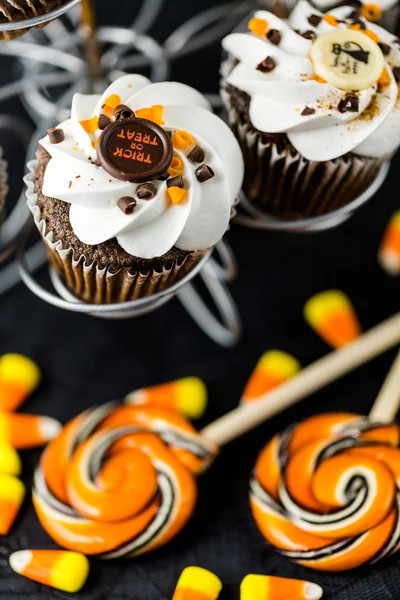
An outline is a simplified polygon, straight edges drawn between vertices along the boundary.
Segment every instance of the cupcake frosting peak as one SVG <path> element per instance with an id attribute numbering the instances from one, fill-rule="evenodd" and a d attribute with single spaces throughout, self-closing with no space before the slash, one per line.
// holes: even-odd
<path id="1" fill-rule="evenodd" d="M 243 161 L 238 143 L 225 123 L 213 114 L 206 98 L 190 87 L 176 82 L 154 83 L 140 75 L 128 75 L 115 80 L 101 96 L 76 94 L 73 100 L 71 118 L 61 124 L 39 142 L 51 156 L 44 177 L 43 194 L 70 204 L 70 222 L 76 236 L 85 244 L 94 245 L 116 238 L 121 247 L 132 256 L 148 259 L 163 255 L 173 247 L 188 251 L 203 250 L 213 246 L 224 234 L 228 226 L 232 206 L 241 186 L 243 175 Z"/>
<path id="2" fill-rule="evenodd" d="M 225 82 L 250 96 L 249 119 L 257 130 L 268 133 L 285 133 L 296 150 L 307 159 L 315 161 L 332 160 L 350 152 L 365 156 L 383 157 L 392 155 L 400 143 L 400 104 L 397 84 L 400 73 L 400 48 L 397 38 L 379 26 L 366 20 L 352 6 L 342 6 L 324 14 L 315 9 L 305 0 L 300 0 L 286 21 L 267 11 L 257 11 L 249 23 L 249 33 L 234 33 L 223 39 L 223 47 L 236 61 Z"/>
<path id="3" fill-rule="evenodd" d="M 370 2 L 370 0 L 361 0 L 361 4 L 360 9 L 362 14 L 366 16 L 370 20 L 379 21 L 382 15 L 382 12 L 386 11 L 395 6 L 398 2 L 398 0 L 374 0 L 374 2 Z M 323 10 L 327 10 L 331 8 L 337 4 L 337 0 L 313 0 L 313 2 L 319 9 Z"/>

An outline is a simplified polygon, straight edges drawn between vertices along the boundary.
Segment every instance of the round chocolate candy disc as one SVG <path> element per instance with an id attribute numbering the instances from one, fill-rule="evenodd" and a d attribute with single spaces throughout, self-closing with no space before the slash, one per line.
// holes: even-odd
<path id="1" fill-rule="evenodd" d="M 122 181 L 128 181 L 134 183 L 141 183 L 156 179 L 166 172 L 172 160 L 173 150 L 171 139 L 162 128 L 155 123 L 146 119 L 132 118 L 118 121 L 108 126 L 99 137 L 97 148 L 98 157 L 103 168 L 112 176 Z"/>
<path id="2" fill-rule="evenodd" d="M 357 91 L 365 89 L 375 84 L 384 70 L 384 56 L 377 43 L 360 31 L 348 29 L 336 28 L 334 30 L 316 37 L 311 50 L 311 58 L 316 73 L 328 83 L 346 91 Z"/>

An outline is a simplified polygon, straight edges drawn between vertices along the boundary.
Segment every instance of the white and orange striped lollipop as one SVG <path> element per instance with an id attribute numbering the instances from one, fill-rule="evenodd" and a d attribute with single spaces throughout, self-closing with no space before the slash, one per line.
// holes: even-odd
<path id="1" fill-rule="evenodd" d="M 252 512 L 258 526 L 265 538 L 285 556 L 302 565 L 319 570 L 330 571 L 348 570 L 366 563 L 375 562 L 398 551 L 400 547 L 400 425 L 391 422 L 400 404 L 400 352 L 368 418 L 349 413 L 322 414 L 309 418 L 272 439 L 259 455 L 251 480 L 250 495 Z"/>

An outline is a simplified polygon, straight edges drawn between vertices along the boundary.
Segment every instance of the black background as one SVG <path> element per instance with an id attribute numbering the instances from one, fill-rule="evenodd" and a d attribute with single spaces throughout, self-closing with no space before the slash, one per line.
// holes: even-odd
<path id="1" fill-rule="evenodd" d="M 0 353 L 15 351 L 32 356 L 44 370 L 44 383 L 25 405 L 24 411 L 51 415 L 64 422 L 87 407 L 119 397 L 136 388 L 192 374 L 203 377 L 210 391 L 209 409 L 200 426 L 235 407 L 251 370 L 262 352 L 275 347 L 293 353 L 305 366 L 327 352 L 328 348 L 306 325 L 301 314 L 304 303 L 316 291 L 336 287 L 345 291 L 352 300 L 365 330 L 396 312 L 399 307 L 400 281 L 388 277 L 377 264 L 377 250 L 388 218 L 399 205 L 398 177 L 399 159 L 394 160 L 389 177 L 379 193 L 346 224 L 334 230 L 316 234 L 293 234 L 260 232 L 233 226 L 227 237 L 237 256 L 241 274 L 230 287 L 243 318 L 244 334 L 238 347 L 226 351 L 205 337 L 175 300 L 154 314 L 132 321 L 111 322 L 64 312 L 44 304 L 21 285 L 0 301 Z M 319 574 L 288 563 L 267 546 L 253 522 L 248 509 L 248 478 L 259 451 L 274 432 L 303 417 L 325 410 L 349 410 L 367 413 L 396 353 L 394 349 L 226 447 L 210 471 L 199 480 L 200 496 L 196 514 L 187 528 L 173 543 L 155 553 L 127 562 L 93 563 L 89 582 L 76 597 L 82 600 L 166 600 L 171 598 L 180 570 L 189 565 L 199 564 L 217 573 L 224 582 L 223 599 L 238 599 L 240 581 L 250 572 L 309 579 L 323 585 L 327 599 L 395 600 L 400 598 L 400 576 L 396 557 L 382 564 L 339 575 Z M 7 563 L 10 551 L 26 548 L 49 548 L 55 546 L 42 530 L 28 499 L 10 536 L 0 539 L 0 598 L 5 600 L 66 598 L 71 596 L 36 584 L 14 575 Z M 219 43 L 175 63 L 172 77 L 197 86 L 202 92 L 218 92 Z M 172 0 L 151 32 L 160 41 L 194 13 L 217 4 L 212 1 Z M 134 12 L 129 1 L 98 2 L 100 23 L 127 23 Z M 23 452 L 24 479 L 28 486 L 40 452 Z M 20 151 L 16 147 L 9 156 L 15 178 L 23 168 Z M 1 61 L 3 74 L 9 75 L 9 59 Z M 11 102 L 7 108 L 18 112 L 20 108 Z"/>

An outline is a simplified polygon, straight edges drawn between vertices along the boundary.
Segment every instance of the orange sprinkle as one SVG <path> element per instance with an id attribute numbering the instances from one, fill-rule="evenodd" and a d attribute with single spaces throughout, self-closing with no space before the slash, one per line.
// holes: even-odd
<path id="1" fill-rule="evenodd" d="M 121 104 L 121 99 L 119 95 L 115 94 L 111 94 L 106 100 L 102 108 L 103 108 L 104 113 L 110 116 L 112 115 L 114 108 Z"/>
<path id="2" fill-rule="evenodd" d="M 115 108 L 121 104 L 121 99 L 119 95 L 117 94 L 111 94 L 106 100 L 105 105 L 114 109 Z"/>
<path id="3" fill-rule="evenodd" d="M 326 80 L 325 80 L 321 77 L 319 75 L 315 75 L 313 79 L 317 82 L 323 84 L 327 83 Z"/>
<path id="4" fill-rule="evenodd" d="M 386 87 L 390 85 L 391 80 L 388 72 L 386 68 L 385 67 L 378 81 L 378 84 L 382 87 Z"/>
<path id="5" fill-rule="evenodd" d="M 96 149 L 97 147 L 98 142 L 98 138 L 96 138 L 92 143 L 93 148 Z"/>
<path id="6" fill-rule="evenodd" d="M 363 4 L 361 8 L 361 16 L 362 16 L 368 20 L 374 22 L 380 21 L 380 20 L 382 16 L 382 11 L 381 9 L 378 5 L 371 3 L 367 4 Z"/>
<path id="7" fill-rule="evenodd" d="M 330 25 L 334 27 L 336 27 L 338 24 L 337 19 L 334 15 L 330 14 L 328 14 L 324 16 L 324 20 Z"/>
<path id="8" fill-rule="evenodd" d="M 249 30 L 255 34 L 256 35 L 262 37 L 266 36 L 269 26 L 268 22 L 265 20 L 257 18 L 253 17 L 255 18 L 250 19 L 248 26 Z"/>
<path id="9" fill-rule="evenodd" d="M 73 150 L 77 152 L 78 150 L 78 148 L 74 146 L 73 149 Z"/>
<path id="10" fill-rule="evenodd" d="M 172 186 L 168 188 L 167 187 L 167 192 L 172 203 L 175 204 L 180 204 L 186 197 L 186 190 L 182 188 L 176 186 Z"/>
<path id="11" fill-rule="evenodd" d="M 136 113 L 136 117 L 149 120 L 161 126 L 165 124 L 165 122 L 163 119 L 163 115 L 164 107 L 161 105 L 154 105 L 154 106 L 137 110 Z"/>
<path id="12" fill-rule="evenodd" d="M 177 156 L 174 156 L 171 162 L 171 164 L 168 170 L 168 173 L 173 177 L 177 175 L 181 175 L 183 171 L 184 167 L 183 161 Z"/>
<path id="13" fill-rule="evenodd" d="M 182 150 L 193 144 L 194 144 L 195 141 L 192 135 L 186 131 L 182 130 L 179 130 L 174 133 L 173 138 L 173 146 L 178 149 Z"/>
<path id="14" fill-rule="evenodd" d="M 359 23 L 357 23 L 350 25 L 348 28 L 348 29 L 353 30 L 360 31 L 361 29 L 361 27 Z"/>
<path id="15" fill-rule="evenodd" d="M 80 121 L 80 124 L 83 128 L 88 134 L 94 134 L 95 132 L 98 128 L 98 118 L 95 116 L 88 120 L 84 120 Z"/>
<path id="16" fill-rule="evenodd" d="M 151 109 L 149 108 L 144 108 L 136 111 L 135 112 L 137 118 L 139 118 L 151 120 Z"/>
<path id="17" fill-rule="evenodd" d="M 375 42 L 378 43 L 379 43 L 380 39 L 376 33 L 369 29 L 367 29 L 362 32 Z"/>
<path id="18" fill-rule="evenodd" d="M 164 107 L 161 105 L 155 105 L 151 107 L 152 115 L 152 120 L 159 125 L 164 125 L 165 121 L 163 119 L 163 115 Z"/>

